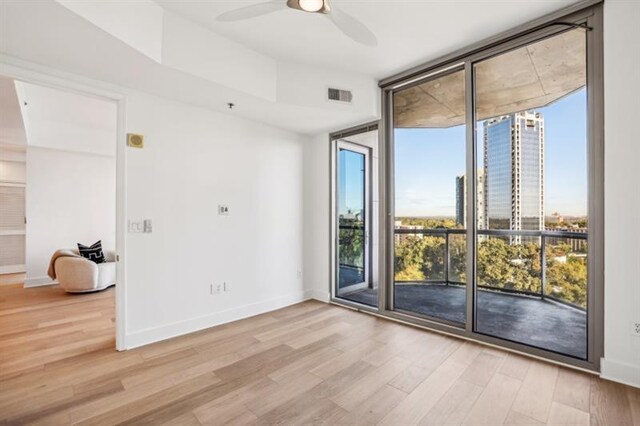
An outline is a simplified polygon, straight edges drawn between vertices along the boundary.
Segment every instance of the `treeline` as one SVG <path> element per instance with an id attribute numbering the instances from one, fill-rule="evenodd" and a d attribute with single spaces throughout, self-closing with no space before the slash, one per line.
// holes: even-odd
<path id="1" fill-rule="evenodd" d="M 396 242 L 395 255 L 395 280 L 402 282 L 422 282 L 429 281 L 459 283 L 466 283 L 466 239 L 464 235 L 449 235 L 449 270 L 445 272 L 445 238 L 441 236 L 416 236 L 408 235 Z M 538 294 L 541 292 L 541 272 L 540 245 L 536 242 L 511 243 L 507 238 L 486 238 L 478 244 L 478 285 L 499 289 L 507 289 Z M 581 306 L 586 306 L 587 269 L 587 258 L 579 253 L 573 253 L 569 244 L 558 244 L 546 246 L 546 279 L 545 294 Z"/>

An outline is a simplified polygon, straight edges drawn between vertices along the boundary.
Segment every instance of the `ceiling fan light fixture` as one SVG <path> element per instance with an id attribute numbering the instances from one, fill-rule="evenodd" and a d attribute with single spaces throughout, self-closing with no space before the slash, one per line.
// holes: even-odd
<path id="1" fill-rule="evenodd" d="M 327 18 L 343 33 L 354 41 L 364 45 L 372 47 L 377 45 L 377 41 L 375 35 L 361 22 L 356 18 L 338 9 L 332 10 L 330 4 L 330 0 L 270 0 L 226 12 L 217 17 L 217 21 L 228 22 L 242 20 L 264 15 L 287 8 L 305 12 L 323 15 Z"/>
<path id="2" fill-rule="evenodd" d="M 311 12 L 314 13 L 319 12 L 323 9 L 325 8 L 325 1 L 323 0 L 298 0 L 298 4 L 301 9 L 307 12 Z"/>

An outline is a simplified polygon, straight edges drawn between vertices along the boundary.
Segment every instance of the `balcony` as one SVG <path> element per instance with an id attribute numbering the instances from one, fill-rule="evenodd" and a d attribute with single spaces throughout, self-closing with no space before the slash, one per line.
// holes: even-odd
<path id="1" fill-rule="evenodd" d="M 476 298 L 476 332 L 525 344 L 582 359 L 586 358 L 587 317 L 586 312 L 586 254 L 587 234 L 580 232 L 550 231 L 514 231 L 480 230 L 478 234 L 478 282 Z M 395 233 L 396 257 L 396 279 L 394 287 L 394 310 L 462 326 L 466 323 L 466 231 L 462 229 L 397 229 Z M 351 289 L 344 282 L 354 282 L 347 279 L 341 283 L 341 297 L 362 304 L 377 306 L 377 288 Z M 360 269 L 341 264 L 339 275 L 356 279 Z M 422 254 L 416 267 L 416 251 Z"/>

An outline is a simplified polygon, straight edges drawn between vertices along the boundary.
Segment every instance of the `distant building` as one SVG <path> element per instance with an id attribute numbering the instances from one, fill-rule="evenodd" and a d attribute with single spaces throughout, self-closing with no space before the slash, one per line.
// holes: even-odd
<path id="1" fill-rule="evenodd" d="M 462 175 L 457 177 L 456 178 L 456 223 L 466 229 L 467 227 L 467 217 L 466 204 L 467 190 L 466 175 Z M 485 185 L 484 170 L 478 168 L 477 175 L 476 199 L 477 205 L 476 211 L 477 217 L 477 224 L 478 228 L 483 228 L 485 221 L 485 196 L 484 198 Z"/>
<path id="2" fill-rule="evenodd" d="M 485 121 L 484 126 L 485 203 L 484 229 L 521 230 L 544 230 L 544 118 L 540 112 L 520 112 Z M 521 237 L 513 237 L 511 242 L 521 242 Z"/>
<path id="3" fill-rule="evenodd" d="M 546 218 L 546 221 L 553 224 L 560 224 L 564 223 L 565 220 L 564 217 L 557 212 L 553 212 L 551 216 Z"/>
<path id="4" fill-rule="evenodd" d="M 350 208 L 347 212 L 339 215 L 339 219 L 346 221 L 350 221 L 357 222 L 362 221 L 363 214 L 362 210 L 355 212 L 353 212 Z"/>
<path id="5" fill-rule="evenodd" d="M 588 241 L 586 237 L 587 233 L 588 233 L 587 229 L 576 227 L 575 225 L 571 227 L 556 226 L 550 228 L 546 230 L 554 231 L 569 232 L 576 233 L 585 234 L 585 238 L 552 237 L 547 237 L 546 241 L 548 245 L 557 245 L 566 244 L 570 246 L 572 252 L 586 252 L 588 247 Z"/>

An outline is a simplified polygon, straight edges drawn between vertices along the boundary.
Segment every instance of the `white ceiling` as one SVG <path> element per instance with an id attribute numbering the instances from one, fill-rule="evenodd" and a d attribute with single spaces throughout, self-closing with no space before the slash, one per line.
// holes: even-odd
<path id="1" fill-rule="evenodd" d="M 253 1 L 186 0 L 155 0 L 165 10 L 164 23 L 175 22 L 179 14 L 187 26 L 192 22 L 206 27 L 216 37 L 229 39 L 275 61 L 277 79 L 271 82 L 277 90 L 275 100 L 260 98 L 223 81 L 209 78 L 190 68 L 206 63 L 214 67 L 217 61 L 224 67 L 233 57 L 233 52 L 222 52 L 220 47 L 190 44 L 163 47 L 163 54 L 181 49 L 190 50 L 192 61 L 184 70 L 174 64 L 159 63 L 53 0 L 29 0 L 16 2 L 0 0 L 0 53 L 75 74 L 222 112 L 229 113 L 227 102 L 236 103 L 232 114 L 303 134 L 316 134 L 348 127 L 375 119 L 379 113 L 379 98 L 375 84 L 376 80 L 463 47 L 563 7 L 578 0 L 477 0 L 434 1 L 424 0 L 371 1 L 334 0 L 331 4 L 357 17 L 377 35 L 379 46 L 371 48 L 356 44 L 341 33 L 324 17 L 291 10 L 286 10 L 241 22 L 223 23 L 215 21 L 217 14 L 252 3 Z M 332 105 L 326 101 L 326 87 L 354 89 L 354 105 Z M 188 28 L 165 25 L 165 35 L 186 32 Z"/>
<path id="2" fill-rule="evenodd" d="M 27 146 L 33 146 L 109 156 L 115 156 L 117 116 L 117 111 L 115 103 L 92 97 L 23 82 L 0 76 L 0 159 L 8 159 L 18 152 L 24 152 Z"/>
<path id="3" fill-rule="evenodd" d="M 0 53 L 12 58 L 44 65 L 50 68 L 101 81 L 197 106 L 232 114 L 301 134 L 313 134 L 348 127 L 354 124 L 374 119 L 375 108 L 363 108 L 364 112 L 340 105 L 330 107 L 326 101 L 323 109 L 291 103 L 264 100 L 205 78 L 161 64 L 145 55 L 53 0 L 13 2 L 0 1 L 0 26 L 2 33 L 0 40 Z M 228 109 L 227 102 L 234 102 L 236 106 L 231 113 Z M 297 82 L 303 84 L 306 76 L 303 72 Z M 290 86 L 293 95 L 303 91 Z M 211 48 L 208 53 L 215 58 L 216 50 Z M 276 82 L 286 87 L 286 82 Z M 372 79 L 371 90 L 375 86 Z"/>
<path id="4" fill-rule="evenodd" d="M 117 108 L 115 103 L 101 99 L 33 84 L 21 82 L 16 82 L 17 91 L 26 131 L 28 146 L 35 146 L 45 148 L 87 153 L 109 156 L 114 156 L 117 138 Z"/>
<path id="5" fill-rule="evenodd" d="M 365 47 L 354 42 L 338 31 L 332 23 L 322 15 L 306 13 L 289 9 L 238 22 L 217 22 L 215 18 L 221 13 L 251 4 L 259 3 L 260 0 L 227 1 L 223 0 L 153 0 L 165 9 L 189 19 L 258 51 L 279 60 L 310 64 L 383 78 L 517 26 L 573 3 L 578 0 L 338 0 L 331 0 L 331 5 L 358 18 L 377 35 L 378 47 Z"/>

